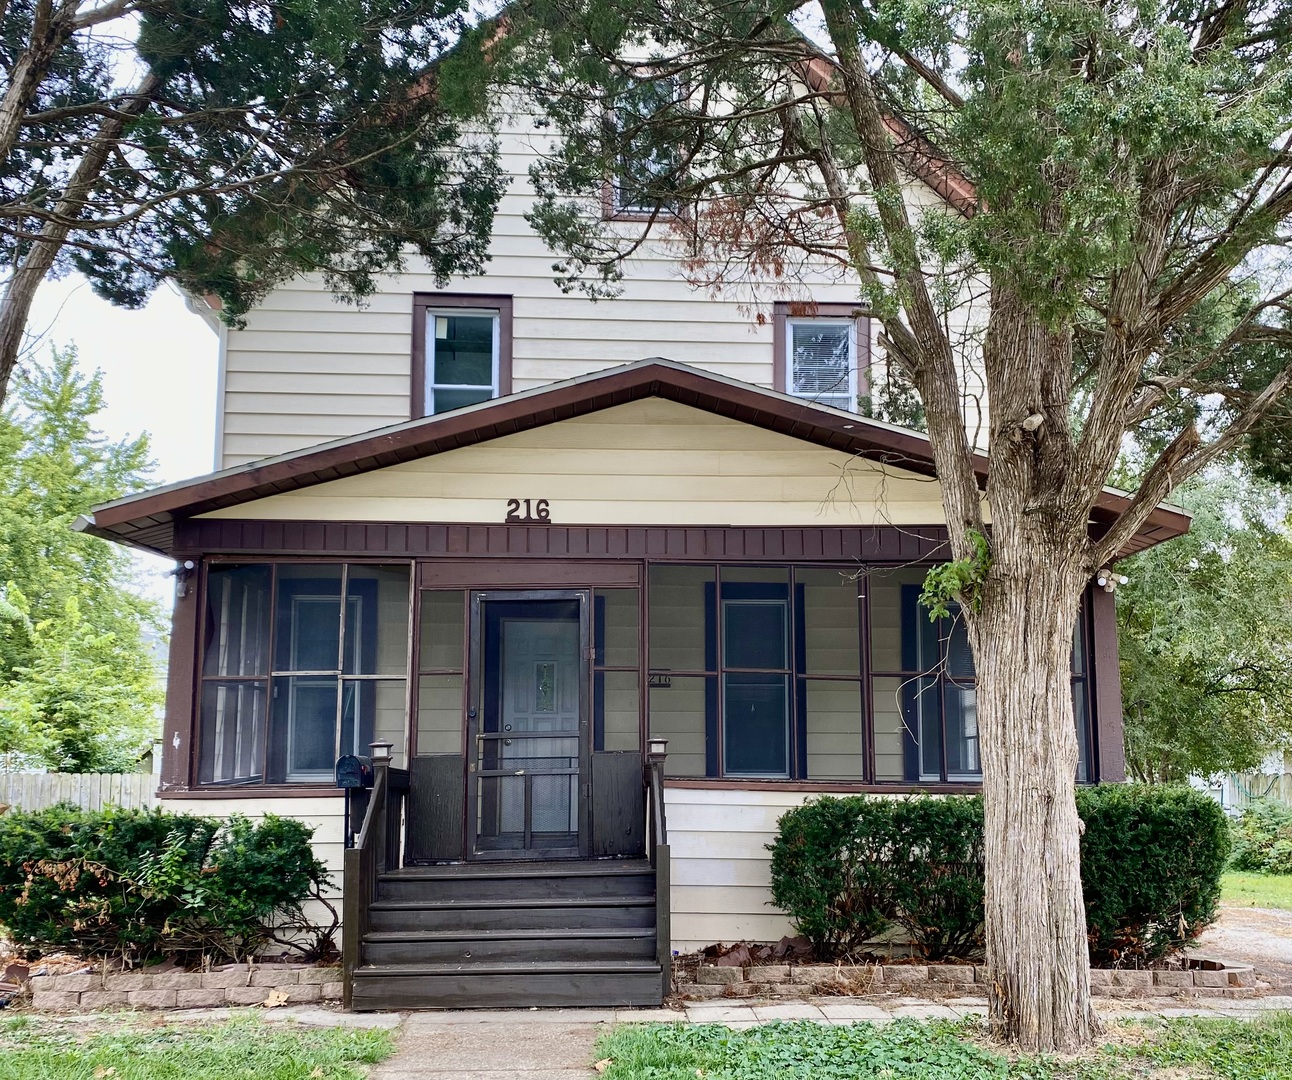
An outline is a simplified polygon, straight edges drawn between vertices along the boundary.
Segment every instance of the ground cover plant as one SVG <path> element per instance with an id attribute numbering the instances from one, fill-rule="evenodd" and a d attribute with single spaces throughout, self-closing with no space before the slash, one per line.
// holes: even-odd
<path id="1" fill-rule="evenodd" d="M 1247 874 L 1230 872 L 1222 877 L 1222 902 L 1231 905 L 1276 909 L 1292 911 L 1292 875 Z"/>
<path id="2" fill-rule="evenodd" d="M 367 1067 L 392 1055 L 394 1042 L 388 1032 L 331 1028 L 298 1028 L 284 1024 L 269 1025 L 252 1017 L 238 1017 L 220 1024 L 151 1025 L 146 1018 L 113 1021 L 112 1026 L 87 1033 L 81 1025 L 37 1022 L 19 1015 L 0 1025 L 0 1080 L 197 1080 L 230 1080 L 235 1077 L 262 1080 L 359 1080 L 368 1074 Z"/>
<path id="3" fill-rule="evenodd" d="M 70 949 L 88 956 L 118 956 L 134 962 L 164 956 L 240 960 L 259 953 L 270 941 L 294 942 L 303 959 L 318 959 L 329 950 L 336 928 L 335 911 L 329 925 L 315 925 L 306 917 L 305 904 L 327 889 L 328 873 L 311 848 L 312 828 L 298 821 L 267 815 L 257 823 L 237 815 L 224 820 L 193 815 L 116 809 L 87 811 L 65 804 L 35 812 L 15 812 L 0 816 L 0 924 L 16 944 L 33 950 Z"/>
<path id="4" fill-rule="evenodd" d="M 834 1080 L 1194 1080 L 1286 1080 L 1292 1076 L 1292 1014 L 1278 1014 L 1254 1022 L 1202 1019 L 1110 1026 L 1101 1049 L 1077 1059 L 1001 1055 L 991 1046 L 980 1023 L 895 1021 L 885 1025 L 824 1026 L 807 1022 L 776 1023 L 735 1031 L 721 1025 L 650 1025 L 621 1027 L 602 1037 L 596 1049 L 606 1080 Z"/>

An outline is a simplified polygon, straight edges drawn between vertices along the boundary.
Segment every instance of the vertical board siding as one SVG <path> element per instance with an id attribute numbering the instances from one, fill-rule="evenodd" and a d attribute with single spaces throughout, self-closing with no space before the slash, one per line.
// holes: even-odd
<path id="1" fill-rule="evenodd" d="M 156 805 L 157 776 L 148 773 L 87 774 L 49 773 L 0 773 L 0 806 L 27 811 L 35 811 L 62 803 L 71 803 L 87 810 L 101 810 L 109 806 L 130 809 L 150 808 Z"/>

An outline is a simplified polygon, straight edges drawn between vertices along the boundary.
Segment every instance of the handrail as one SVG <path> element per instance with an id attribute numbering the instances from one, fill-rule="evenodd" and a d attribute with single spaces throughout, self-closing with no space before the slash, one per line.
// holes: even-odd
<path id="1" fill-rule="evenodd" d="M 661 970 L 661 992 L 664 999 L 672 992 L 671 963 L 671 857 L 667 831 L 664 790 L 664 764 L 667 744 L 663 742 L 663 749 L 649 754 L 646 781 L 650 822 L 649 859 L 655 871 L 657 961 Z"/>

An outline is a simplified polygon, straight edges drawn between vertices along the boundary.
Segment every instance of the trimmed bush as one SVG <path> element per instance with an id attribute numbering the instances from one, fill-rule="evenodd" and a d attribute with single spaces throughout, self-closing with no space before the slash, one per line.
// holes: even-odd
<path id="1" fill-rule="evenodd" d="M 980 797 L 894 799 L 858 796 L 816 799 L 783 815 L 776 840 L 771 845 L 773 898 L 824 959 L 856 952 L 897 922 L 917 949 L 931 961 L 964 956 L 981 945 L 983 914 L 983 817 Z M 1135 966 L 1151 962 L 1197 936 L 1216 917 L 1221 875 L 1229 850 L 1228 826 L 1219 805 L 1189 788 L 1118 785 L 1078 789 L 1077 806 L 1086 827 L 1082 840 L 1082 871 L 1092 963 Z"/>
<path id="2" fill-rule="evenodd" d="M 308 899 L 319 899 L 329 875 L 309 845 L 313 830 L 300 822 L 268 815 L 258 824 L 237 815 L 225 820 L 181 814 L 111 809 L 93 813 L 62 805 L 37 812 L 13 812 L 0 817 L 0 923 L 16 942 L 33 949 L 67 948 L 92 956 L 117 955 L 134 961 L 167 956 L 241 960 L 260 952 L 272 940 L 291 945 L 311 959 L 330 950 L 336 927 L 317 927 L 307 920 L 302 907 Z"/>
<path id="3" fill-rule="evenodd" d="M 1081 843 L 1082 877 L 1092 963 L 1134 966 L 1157 959 L 1197 937 L 1217 916 L 1221 876 L 1230 852 L 1229 826 L 1217 801 L 1183 786 L 1109 785 L 1077 790 L 1077 807 L 1086 828 Z"/>
<path id="4" fill-rule="evenodd" d="M 1292 807 L 1266 798 L 1253 803 L 1233 825 L 1233 848 L 1231 863 L 1232 869 L 1251 872 L 1292 875 Z"/>

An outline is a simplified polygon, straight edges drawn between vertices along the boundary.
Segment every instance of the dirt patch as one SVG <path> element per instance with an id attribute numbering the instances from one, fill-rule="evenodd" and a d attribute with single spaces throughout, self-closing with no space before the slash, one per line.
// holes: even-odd
<path id="1" fill-rule="evenodd" d="M 1285 988 L 1292 988 L 1292 912 L 1249 907 L 1222 906 L 1220 919 L 1199 938 L 1193 951 L 1251 964 L 1265 980 Z"/>

